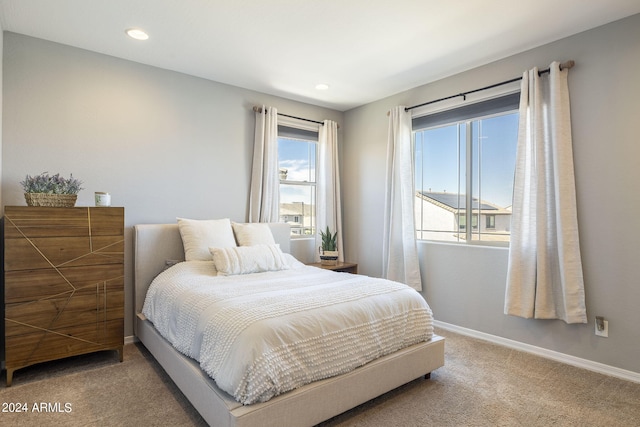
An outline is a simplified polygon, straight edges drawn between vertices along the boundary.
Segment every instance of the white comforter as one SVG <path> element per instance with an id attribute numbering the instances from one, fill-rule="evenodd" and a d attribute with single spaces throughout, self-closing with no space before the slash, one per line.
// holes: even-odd
<path id="1" fill-rule="evenodd" d="M 191 261 L 175 265 L 158 276 L 150 286 L 142 312 L 161 334 L 180 352 L 198 361 L 203 369 L 214 379 L 218 386 L 244 404 L 259 402 L 314 381 L 344 373 L 375 359 L 410 345 L 430 339 L 433 333 L 432 314 L 426 302 L 416 291 L 405 285 L 385 280 L 324 270 L 296 263 L 294 268 L 280 271 L 231 276 L 217 276 L 213 262 Z"/>

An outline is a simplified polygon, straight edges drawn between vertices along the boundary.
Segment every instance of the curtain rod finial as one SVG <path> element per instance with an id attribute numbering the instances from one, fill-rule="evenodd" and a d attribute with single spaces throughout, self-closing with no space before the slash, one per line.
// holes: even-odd
<path id="1" fill-rule="evenodd" d="M 575 64 L 575 61 L 573 60 L 569 60 L 560 64 L 560 69 L 568 69 L 572 68 Z"/>

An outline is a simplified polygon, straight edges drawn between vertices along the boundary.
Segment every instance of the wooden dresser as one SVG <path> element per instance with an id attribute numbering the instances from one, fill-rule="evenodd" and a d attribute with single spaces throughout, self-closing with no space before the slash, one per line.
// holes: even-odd
<path id="1" fill-rule="evenodd" d="M 124 339 L 124 208 L 110 207 L 84 207 L 62 208 L 36 207 L 7 207 L 4 212 L 5 336 L 5 359 L 7 374 L 7 386 L 11 385 L 14 370 L 33 364 L 103 350 L 117 350 L 122 362 Z"/>

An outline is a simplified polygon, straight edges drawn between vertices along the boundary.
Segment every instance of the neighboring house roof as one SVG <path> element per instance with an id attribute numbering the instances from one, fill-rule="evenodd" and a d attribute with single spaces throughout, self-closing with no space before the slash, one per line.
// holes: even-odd
<path id="1" fill-rule="evenodd" d="M 417 191 L 416 196 L 433 204 L 452 212 L 456 212 L 466 210 L 466 195 L 462 194 L 441 192 L 437 192 Z M 491 214 L 511 214 L 510 210 L 501 207 L 495 204 L 472 197 L 472 210 L 492 211 Z"/>
<path id="2" fill-rule="evenodd" d="M 312 215 L 313 209 L 313 205 L 301 203 L 280 203 L 280 215 L 289 215 L 291 216 L 300 215 L 307 217 Z M 303 214 L 303 208 L 304 209 L 304 216 Z"/>

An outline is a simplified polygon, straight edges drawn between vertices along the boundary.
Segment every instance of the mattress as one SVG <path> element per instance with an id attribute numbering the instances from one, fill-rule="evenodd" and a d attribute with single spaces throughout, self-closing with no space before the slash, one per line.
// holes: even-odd
<path id="1" fill-rule="evenodd" d="M 261 402 L 311 382 L 345 373 L 378 358 L 417 343 L 429 340 L 433 334 L 432 312 L 422 296 L 408 286 L 387 280 L 330 271 L 303 265 L 290 257 L 285 270 L 226 276 L 219 276 L 212 261 L 192 261 L 179 263 L 162 272 L 150 285 L 142 312 L 151 321 L 158 332 L 180 352 L 196 360 L 207 374 L 212 377 L 218 386 L 244 405 Z"/>

